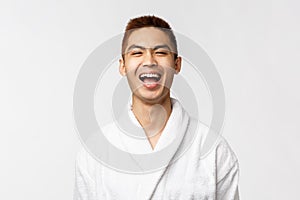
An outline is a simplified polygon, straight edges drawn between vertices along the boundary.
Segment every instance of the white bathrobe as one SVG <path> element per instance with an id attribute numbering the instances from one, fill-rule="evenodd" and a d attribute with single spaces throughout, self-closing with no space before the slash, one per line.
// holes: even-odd
<path id="1" fill-rule="evenodd" d="M 150 199 L 165 200 L 239 200 L 238 183 L 239 171 L 237 158 L 223 137 L 219 137 L 208 155 L 200 159 L 200 153 L 206 133 L 208 132 L 208 128 L 204 125 L 198 122 L 198 132 L 195 136 L 193 142 L 185 153 L 169 166 L 153 173 L 139 174 L 122 173 L 103 165 L 97 161 L 83 148 L 78 154 L 76 162 L 76 173 L 74 193 L 74 200 L 146 200 Z M 134 138 L 122 133 L 114 124 L 107 125 L 103 131 L 106 138 L 115 146 L 124 151 L 137 154 L 145 154 L 161 150 L 172 142 L 175 136 L 189 129 L 189 125 L 192 120 L 177 100 L 172 99 L 172 112 L 158 142 L 153 150 L 148 140 L 142 140 Z M 130 118 L 135 124 L 139 126 L 138 122 L 129 108 L 128 113 Z"/>

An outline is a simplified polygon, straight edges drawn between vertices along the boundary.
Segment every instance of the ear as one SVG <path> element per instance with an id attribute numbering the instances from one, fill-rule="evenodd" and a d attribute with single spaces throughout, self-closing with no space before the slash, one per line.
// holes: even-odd
<path id="1" fill-rule="evenodd" d="M 182 58 L 178 56 L 175 61 L 175 69 L 174 67 L 175 71 L 175 74 L 178 74 L 180 72 L 181 68 Z"/>
<path id="2" fill-rule="evenodd" d="M 119 72 L 122 76 L 126 76 L 126 71 L 125 64 L 123 58 L 120 58 L 119 61 Z"/>

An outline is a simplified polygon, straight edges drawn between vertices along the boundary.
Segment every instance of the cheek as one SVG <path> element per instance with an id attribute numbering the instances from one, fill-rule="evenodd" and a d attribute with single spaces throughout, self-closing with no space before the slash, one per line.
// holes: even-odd
<path id="1" fill-rule="evenodd" d="M 166 88 L 170 89 L 173 82 L 174 74 L 173 75 L 170 71 L 166 76 L 165 80 L 164 85 Z"/>
<path id="2" fill-rule="evenodd" d="M 157 60 L 160 66 L 161 65 L 163 67 L 167 67 L 174 68 L 175 64 L 173 59 L 172 61 L 172 58 L 158 58 Z"/>
<path id="3" fill-rule="evenodd" d="M 129 62 L 125 64 L 126 68 L 126 73 L 133 74 L 135 74 L 138 68 L 139 64 L 139 62 Z"/>
<path id="4" fill-rule="evenodd" d="M 175 74 L 176 70 L 175 72 L 175 66 L 174 62 L 163 62 L 165 63 L 161 63 L 162 68 L 163 67 L 165 75 L 168 77 L 169 77 Z"/>
<path id="5" fill-rule="evenodd" d="M 135 68 L 139 66 L 140 64 L 141 62 L 142 64 L 142 59 L 140 58 L 130 58 L 132 59 L 127 59 L 125 63 L 125 66 L 127 66 L 127 68 Z"/>

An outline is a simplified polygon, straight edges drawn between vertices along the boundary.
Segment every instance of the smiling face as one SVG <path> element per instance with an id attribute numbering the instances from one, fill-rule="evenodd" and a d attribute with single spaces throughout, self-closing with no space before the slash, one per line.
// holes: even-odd
<path id="1" fill-rule="evenodd" d="M 174 75 L 175 74 L 179 73 L 181 66 L 181 57 L 174 58 L 175 47 L 173 46 L 167 33 L 166 33 L 158 28 L 152 27 L 145 27 L 133 31 L 128 38 L 123 58 L 119 60 L 120 65 L 119 68 L 121 75 L 126 76 L 130 87 L 133 93 L 134 97 L 138 98 L 143 101 L 151 104 L 159 102 L 170 97 L 170 88 L 172 84 Z"/>

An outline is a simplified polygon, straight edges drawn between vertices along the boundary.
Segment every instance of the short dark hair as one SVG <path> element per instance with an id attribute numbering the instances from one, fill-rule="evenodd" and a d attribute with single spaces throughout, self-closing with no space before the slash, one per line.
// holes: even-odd
<path id="1" fill-rule="evenodd" d="M 169 38 L 171 42 L 174 46 L 174 59 L 176 59 L 178 55 L 177 47 L 177 43 L 176 38 L 169 24 L 164 20 L 160 18 L 153 15 L 149 15 L 147 16 L 143 16 L 131 19 L 130 20 L 127 24 L 124 35 L 122 41 L 122 56 L 124 60 L 124 55 L 125 51 L 126 43 L 131 33 L 135 30 L 139 28 L 150 27 L 154 27 L 159 28 L 168 35 Z"/>

